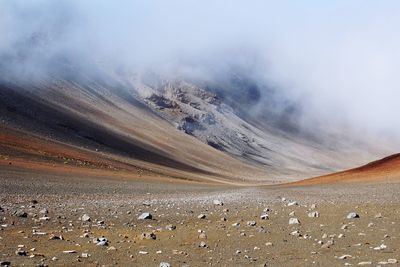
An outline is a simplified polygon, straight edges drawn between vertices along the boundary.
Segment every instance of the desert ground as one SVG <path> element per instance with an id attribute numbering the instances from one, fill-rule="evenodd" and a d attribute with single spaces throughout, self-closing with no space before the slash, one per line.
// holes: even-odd
<path id="1" fill-rule="evenodd" d="M 305 186 L 295 185 L 265 186 L 239 186 L 211 183 L 200 183 L 176 180 L 163 182 L 156 179 L 131 179 L 48 174 L 10 168 L 2 168 L 0 183 L 1 228 L 0 235 L 0 260 L 2 265 L 15 266 L 341 266 L 360 265 L 381 266 L 386 265 L 397 266 L 400 259 L 400 211 L 399 184 L 395 182 L 347 183 L 314 184 Z M 151 218 L 138 219 L 144 213 L 149 213 Z M 351 212 L 358 218 L 346 218 Z"/>

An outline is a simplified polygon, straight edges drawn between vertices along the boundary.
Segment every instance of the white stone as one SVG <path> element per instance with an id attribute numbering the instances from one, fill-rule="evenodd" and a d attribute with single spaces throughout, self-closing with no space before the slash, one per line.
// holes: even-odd
<path id="1" fill-rule="evenodd" d="M 299 222 L 298 218 L 290 218 L 289 221 L 289 225 L 296 224 L 300 224 L 300 220 Z"/>
<path id="2" fill-rule="evenodd" d="M 213 200 L 213 203 L 214 205 L 223 206 L 223 202 L 220 200 Z"/>
<path id="3" fill-rule="evenodd" d="M 138 218 L 139 220 L 152 219 L 152 215 L 150 213 L 146 212 L 144 213 L 142 213 Z"/>
<path id="4" fill-rule="evenodd" d="M 318 211 L 315 211 L 308 213 L 308 217 L 313 218 L 315 218 L 319 217 L 319 212 Z"/>
<path id="5" fill-rule="evenodd" d="M 90 222 L 91 220 L 90 216 L 86 214 L 84 214 L 83 216 L 82 214 L 81 220 L 85 222 Z"/>
<path id="6" fill-rule="evenodd" d="M 350 219 L 359 218 L 359 215 L 357 213 L 353 212 L 352 212 L 347 215 L 347 219 Z"/>
<path id="7" fill-rule="evenodd" d="M 339 259 L 344 260 L 345 259 L 352 258 L 352 256 L 347 254 L 348 255 L 343 255 L 339 257 Z"/>

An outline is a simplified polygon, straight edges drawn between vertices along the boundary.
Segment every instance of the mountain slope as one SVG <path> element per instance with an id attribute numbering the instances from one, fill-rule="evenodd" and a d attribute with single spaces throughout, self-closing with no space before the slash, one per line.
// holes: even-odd
<path id="1" fill-rule="evenodd" d="M 261 114 L 251 112 L 249 107 L 259 102 L 260 89 L 249 81 L 237 83 L 206 83 L 180 77 L 164 78 L 159 75 L 138 73 L 132 74 L 99 68 L 87 71 L 66 64 L 43 76 L 21 79 L 2 69 L 3 76 L 0 80 L 0 118 L 1 126 L 0 153 L 6 167 L 10 158 L 21 163 L 28 159 L 32 167 L 34 162 L 44 163 L 47 159 L 53 164 L 74 167 L 97 169 L 103 166 L 136 176 L 138 171 L 144 170 L 157 176 L 161 175 L 194 180 L 216 180 L 234 182 L 257 182 L 272 183 L 296 180 L 349 168 L 369 161 L 388 152 L 372 142 L 355 144 L 338 135 L 332 135 L 319 139 L 317 133 L 313 136 L 299 131 L 295 112 L 289 107 L 282 113 L 274 112 L 273 93 L 270 101 L 265 102 Z M 250 93 L 239 99 L 225 94 L 230 90 L 234 90 L 236 96 L 244 94 L 251 87 Z M 47 156 L 41 158 L 36 155 L 41 151 Z M 88 162 L 84 166 L 75 162 Z M 61 163 L 63 156 L 69 160 Z M 22 149 L 28 145 L 30 149 Z"/>
<path id="2" fill-rule="evenodd" d="M 304 185 L 325 184 L 348 183 L 367 183 L 365 182 L 377 183 L 400 182 L 400 154 L 395 154 L 384 158 L 367 164 L 360 167 L 340 172 L 318 177 L 308 179 L 292 183 L 290 185 Z"/>
<path id="3" fill-rule="evenodd" d="M 128 97 L 120 97 L 116 94 L 104 97 L 100 93 L 104 95 L 108 91 L 95 90 L 91 87 L 86 88 L 64 81 L 58 81 L 51 84 L 46 81 L 46 86 L 38 88 L 27 88 L 9 84 L 1 86 L 1 97 L 2 131 L 6 136 L 2 137 L 2 155 L 11 154 L 10 150 L 19 149 L 21 144 L 16 144 L 10 148 L 10 140 L 5 138 L 15 135 L 16 129 L 23 134 L 24 138 L 16 140 L 21 142 L 34 136 L 38 137 L 34 143 L 43 146 L 54 141 L 67 145 L 75 149 L 83 149 L 121 158 L 126 163 L 134 166 L 167 174 L 171 173 L 182 172 L 181 177 L 206 176 L 222 179 L 227 176 L 233 181 L 241 177 L 251 177 L 255 174 L 261 177 L 264 173 L 255 167 L 248 166 L 198 141 L 194 138 L 175 130 L 171 125 L 156 115 L 142 104 Z M 63 149 L 56 153 L 63 153 Z M 237 172 L 231 173 L 232 169 Z"/>

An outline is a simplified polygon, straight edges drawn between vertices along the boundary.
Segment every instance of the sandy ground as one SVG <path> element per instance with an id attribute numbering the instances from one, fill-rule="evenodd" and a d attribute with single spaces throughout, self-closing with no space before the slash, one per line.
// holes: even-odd
<path id="1" fill-rule="evenodd" d="M 365 184 L 298 187 L 234 187 L 230 186 L 181 183 L 169 183 L 93 178 L 70 177 L 9 171 L 2 171 L 0 182 L 0 216 L 1 220 L 0 241 L 0 261 L 16 266 L 158 266 L 162 261 L 174 266 L 335 266 L 366 264 L 373 266 L 384 265 L 397 266 L 400 259 L 400 199 L 399 194 L 400 184 Z M 107 246 L 96 245 L 96 239 L 103 236 L 109 241 Z M 153 219 L 139 220 L 138 216 L 144 212 L 152 213 Z M 155 233 L 156 240 L 141 239 L 142 233 Z M 259 217 L 267 207 L 269 220 L 263 220 Z M 360 218 L 350 219 L 345 218 L 351 212 L 356 212 Z M 289 225 L 289 218 L 298 218 L 300 224 Z M 308 217 L 308 213 L 314 211 L 320 213 L 318 218 Z M 83 214 L 90 215 L 90 222 L 80 220 Z M 51 240 L 51 235 L 62 236 L 62 240 Z M 213 204 L 213 200 L 222 200 L 223 206 Z M 26 213 L 26 218 L 17 216 L 17 211 Z M 166 225 L 176 226 L 175 230 L 167 230 Z M 292 201 L 297 201 L 297 205 L 287 206 Z M 16 255 L 18 249 L 23 255 L 26 251 L 26 256 Z M 197 218 L 201 214 L 206 215 L 204 219 Z M 44 214 L 42 209 L 47 209 L 49 214 Z M 254 220 L 255 226 L 247 225 Z M 328 248 L 323 246 L 332 243 Z"/>

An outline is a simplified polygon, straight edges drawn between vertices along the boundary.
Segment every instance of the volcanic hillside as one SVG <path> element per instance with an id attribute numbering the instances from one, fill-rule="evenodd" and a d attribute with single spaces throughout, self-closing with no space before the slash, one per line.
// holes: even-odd
<path id="1" fill-rule="evenodd" d="M 373 183 L 385 183 L 396 182 L 400 181 L 400 154 L 395 154 L 384 158 L 367 164 L 360 167 L 332 174 L 308 179 L 292 183 L 292 185 L 308 185 L 325 184 L 348 183 L 364 183 L 368 182 Z"/>
<path id="2" fill-rule="evenodd" d="M 113 175 L 157 177 L 173 177 L 192 180 L 234 182 L 255 181 L 268 183 L 294 180 L 324 174 L 362 164 L 391 151 L 375 147 L 374 142 L 354 144 L 349 142 L 342 136 L 331 135 L 320 139 L 316 134 L 304 134 L 296 123 L 295 107 L 278 114 L 274 112 L 273 94 L 270 95 L 270 101 L 260 100 L 261 91 L 266 92 L 252 81 L 237 74 L 229 81 L 211 83 L 175 77 L 170 79 L 151 73 L 132 73 L 110 71 L 99 68 L 98 71 L 86 72 L 65 63 L 53 73 L 47 73 L 43 76 L 21 79 L 9 72 L 5 66 L 1 67 L 0 94 L 0 164 L 5 168 L 17 169 L 26 168 L 49 172 L 88 172 L 106 176 Z M 261 102 L 264 109 L 256 114 L 248 111 L 250 107 Z"/>

